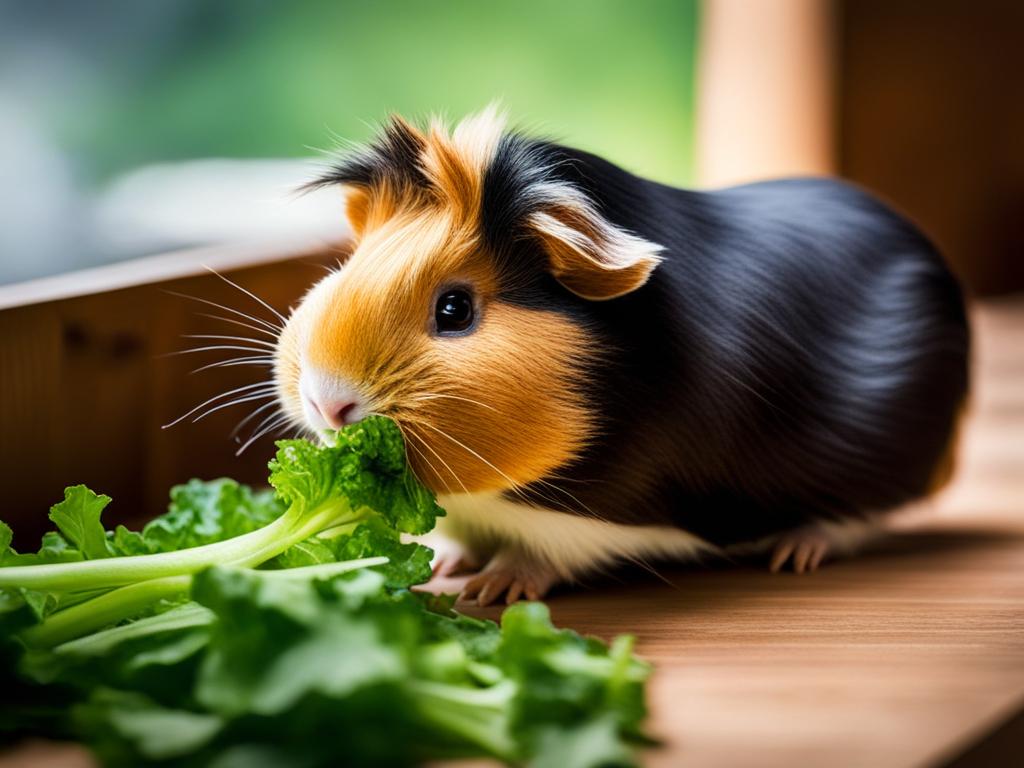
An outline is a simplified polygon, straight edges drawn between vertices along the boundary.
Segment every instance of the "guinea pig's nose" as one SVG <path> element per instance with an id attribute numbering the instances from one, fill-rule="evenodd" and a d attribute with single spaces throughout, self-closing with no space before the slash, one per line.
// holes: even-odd
<path id="1" fill-rule="evenodd" d="M 311 399 L 313 406 L 331 429 L 340 429 L 359 420 L 356 413 L 358 404 L 354 400 L 346 399 Z"/>
<path id="2" fill-rule="evenodd" d="M 359 395 L 352 386 L 335 376 L 325 374 L 314 369 L 307 369 L 302 372 L 300 379 L 300 390 L 307 421 L 317 430 L 328 429 L 336 430 L 359 421 L 366 415 L 366 409 Z"/>

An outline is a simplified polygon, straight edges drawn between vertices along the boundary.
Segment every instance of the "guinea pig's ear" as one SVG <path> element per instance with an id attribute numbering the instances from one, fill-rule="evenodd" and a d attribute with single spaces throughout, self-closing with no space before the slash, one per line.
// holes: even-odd
<path id="1" fill-rule="evenodd" d="M 552 202 L 527 216 L 527 224 L 547 253 L 551 272 L 564 286 L 581 297 L 592 300 L 605 300 L 619 297 L 642 286 L 662 259 L 658 253 L 663 250 L 661 246 L 636 236 L 610 223 L 580 194 L 573 190 L 556 202 Z"/>
<path id="2" fill-rule="evenodd" d="M 361 239 L 366 229 L 370 207 L 370 194 L 367 188 L 354 185 L 344 185 L 343 189 L 345 209 L 345 214 L 353 234 L 353 238 L 357 241 Z"/>

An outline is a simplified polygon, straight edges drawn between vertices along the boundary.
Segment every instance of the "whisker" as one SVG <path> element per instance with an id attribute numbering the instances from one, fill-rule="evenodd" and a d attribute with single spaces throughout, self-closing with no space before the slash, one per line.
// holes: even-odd
<path id="1" fill-rule="evenodd" d="M 547 505 L 553 508 L 557 508 L 571 514 L 577 514 L 577 511 L 567 503 L 557 498 L 553 498 L 549 495 L 542 493 L 537 488 L 529 488 L 530 496 L 525 489 L 527 486 L 516 486 L 510 489 L 510 490 L 526 503 L 532 506 L 536 505 L 538 498 Z"/>
<path id="2" fill-rule="evenodd" d="M 497 412 L 498 409 L 484 403 L 466 397 L 440 393 L 427 393 L 427 394 L 411 397 L 408 399 L 416 401 L 429 400 L 442 398 L 447 399 L 451 399 L 463 401 L 477 405 Z"/>
<path id="3" fill-rule="evenodd" d="M 298 262 L 306 266 L 318 268 L 323 270 L 329 274 L 333 274 L 335 270 L 331 265 L 319 262 L 309 261 L 302 261 Z"/>
<path id="4" fill-rule="evenodd" d="M 421 425 L 432 429 L 461 447 L 503 477 L 510 484 L 510 490 L 526 502 L 534 503 L 525 493 L 520 485 L 504 472 L 492 463 L 484 458 L 480 454 L 433 425 L 423 421 L 416 421 Z M 563 502 L 540 493 L 534 490 L 536 494 L 550 504 L 572 513 L 579 513 L 576 509 Z M 564 490 L 550 484 L 545 481 L 540 481 L 541 485 L 546 485 L 575 499 L 571 494 Z M 602 519 L 577 499 L 575 500 L 591 515 L 597 519 Z"/>
<path id="5" fill-rule="evenodd" d="M 564 482 L 580 484 L 592 484 L 596 483 L 601 484 L 608 482 L 608 481 L 598 478 L 573 478 L 563 475 L 555 473 L 551 473 L 546 477 Z"/>
<path id="6" fill-rule="evenodd" d="M 667 585 L 674 588 L 677 586 L 655 568 L 643 557 L 631 555 L 627 555 L 624 559 L 637 565 Z"/>
<path id="7" fill-rule="evenodd" d="M 200 316 L 236 325 L 267 335 L 276 340 L 278 339 L 278 334 L 261 327 L 240 321 L 218 315 L 207 313 L 196 313 Z"/>
<path id="8" fill-rule="evenodd" d="M 195 339 L 224 340 L 246 342 L 263 346 L 271 350 L 276 350 L 277 345 L 268 341 L 239 336 L 214 334 L 182 334 L 182 338 Z"/>
<path id="9" fill-rule="evenodd" d="M 513 487 L 519 486 L 514 480 L 501 470 L 483 457 L 478 453 L 453 437 L 428 422 L 420 421 L 418 424 L 425 426 L 435 431 L 461 447 L 502 476 Z"/>
<path id="10" fill-rule="evenodd" d="M 419 458 L 425 462 L 432 472 L 444 485 L 447 492 L 450 494 L 451 490 L 446 481 L 440 474 L 429 459 L 415 446 L 409 438 L 415 436 L 410 433 L 408 435 L 405 429 L 396 420 L 396 423 L 403 435 L 404 443 L 408 449 L 413 450 Z"/>
<path id="11" fill-rule="evenodd" d="M 410 433 L 426 448 L 435 456 L 448 471 L 463 490 L 467 495 L 469 492 L 465 485 L 446 461 L 424 440 L 420 436 L 415 434 L 410 427 Z M 445 484 L 450 493 L 450 490 L 446 482 L 442 480 Z"/>
<path id="12" fill-rule="evenodd" d="M 258 382 L 256 383 L 242 386 L 219 394 L 201 403 L 180 417 L 162 427 L 164 429 L 168 428 L 186 419 L 194 413 L 200 410 L 204 407 L 225 397 L 229 397 L 233 395 L 260 387 L 264 387 L 268 386 L 269 382 Z"/>
<path id="13" fill-rule="evenodd" d="M 265 354 L 268 350 L 257 347 L 250 347 L 234 345 L 212 345 L 175 351 L 157 356 L 163 358 L 195 353 L 220 350 L 231 351 L 244 351 Z"/>
<path id="14" fill-rule="evenodd" d="M 236 283 L 209 266 L 204 265 L 205 268 L 225 282 L 242 292 L 256 301 L 268 310 L 283 324 L 287 324 L 287 319 L 268 303 L 240 285 Z"/>
<path id="15" fill-rule="evenodd" d="M 406 448 L 406 464 L 409 464 L 407 451 L 408 447 L 408 441 L 405 428 L 403 426 L 397 419 L 392 418 L 391 420 L 394 421 L 396 427 L 398 427 L 403 439 L 403 444 Z M 369 415 L 376 416 L 384 416 L 379 410 L 372 410 Z"/>
<path id="16" fill-rule="evenodd" d="M 229 435 L 229 439 L 235 439 L 245 425 L 250 422 L 262 412 L 278 404 L 276 400 L 260 406 L 255 409 L 247 416 L 240 420 L 236 426 Z"/>
<path id="17" fill-rule="evenodd" d="M 237 398 L 218 405 L 209 409 L 192 419 L 193 424 L 222 409 L 249 402 L 265 399 L 269 397 L 276 397 L 276 391 L 272 391 L 266 392 L 264 391 Z"/>
<path id="18" fill-rule="evenodd" d="M 240 357 L 212 363 L 193 369 L 189 374 L 194 374 L 206 370 L 216 368 L 241 366 L 246 365 L 259 365 L 267 367 L 274 367 L 274 361 L 272 357 L 257 356 L 252 357 Z"/>
<path id="19" fill-rule="evenodd" d="M 282 329 L 278 326 L 273 324 L 265 320 L 248 314 L 236 309 L 214 302 L 210 300 L 170 290 L 164 290 L 167 294 L 205 304 L 241 317 L 261 325 L 274 334 L 275 338 Z"/>
<path id="20" fill-rule="evenodd" d="M 587 512 L 592 518 L 600 520 L 604 519 L 578 498 L 567 490 L 556 485 L 543 478 L 533 482 L 538 483 L 553 490 L 563 494 L 572 500 L 581 508 Z"/>
<path id="21" fill-rule="evenodd" d="M 250 438 L 254 435 L 258 433 L 272 423 L 276 423 L 284 417 L 284 413 L 274 413 L 264 416 L 253 429 Z"/>
<path id="22" fill-rule="evenodd" d="M 407 442 L 408 447 L 416 453 L 414 454 L 428 466 L 435 477 L 437 477 L 444 486 L 446 493 L 451 493 L 451 489 L 447 482 L 430 461 L 412 442 Z"/>
<path id="23" fill-rule="evenodd" d="M 239 457 L 243 452 L 260 438 L 276 429 L 286 425 L 288 418 L 286 415 L 280 415 L 277 420 L 271 422 L 271 423 L 255 432 L 234 454 Z"/>

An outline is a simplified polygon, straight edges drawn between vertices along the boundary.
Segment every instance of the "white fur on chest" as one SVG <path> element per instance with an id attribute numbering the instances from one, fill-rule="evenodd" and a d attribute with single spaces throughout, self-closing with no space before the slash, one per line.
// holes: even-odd
<path id="1" fill-rule="evenodd" d="M 714 546 L 691 534 L 673 527 L 624 525 L 597 519 L 544 509 L 507 499 L 499 493 L 455 494 L 441 497 L 439 501 L 448 514 L 437 522 L 439 532 L 485 554 L 501 551 L 517 552 L 550 565 L 562 579 L 571 580 L 574 576 L 621 561 L 642 562 L 649 558 L 688 559 L 700 553 L 716 551 Z"/>

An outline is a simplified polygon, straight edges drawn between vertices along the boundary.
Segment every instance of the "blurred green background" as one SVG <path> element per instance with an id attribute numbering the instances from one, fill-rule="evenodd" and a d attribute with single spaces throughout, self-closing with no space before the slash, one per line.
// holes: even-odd
<path id="1" fill-rule="evenodd" d="M 0 0 L 0 118 L 6 109 L 20 119 L 24 134 L 54 153 L 76 199 L 111 184 L 120 174 L 149 164 L 204 158 L 302 158 L 336 146 L 336 139 L 361 140 L 392 110 L 414 118 L 439 112 L 454 120 L 497 99 L 506 107 L 514 124 L 608 157 L 631 170 L 669 183 L 686 184 L 692 169 L 697 0 L 379 0 L 370 3 L 339 0 L 101 0 L 28 3 Z M 63 222 L 85 221 L 73 240 L 87 252 L 89 211 L 59 214 Z M 35 155 L 19 153 L 16 140 L 7 152 L 22 165 Z M 127 256 L 105 256 L 100 242 L 92 262 Z M 42 205 L 49 206 L 56 193 L 38 193 Z M 39 178 L 42 171 L 26 167 L 25 176 Z"/>
<path id="2" fill-rule="evenodd" d="M 88 111 L 57 116 L 69 148 L 91 158 L 92 171 L 104 176 L 144 162 L 206 156 L 293 156 L 331 145 L 330 132 L 353 140 L 367 137 L 370 124 L 394 110 L 413 117 L 439 111 L 456 118 L 498 97 L 516 121 L 604 154 L 643 173 L 680 184 L 689 178 L 691 166 L 696 0 L 514 0 L 508 3 L 473 0 L 378 0 L 372 3 L 311 0 L 272 2 L 199 0 L 180 4 L 182 11 L 148 62 L 144 51 L 96 46 L 95 55 L 107 73 L 94 84 Z"/>

